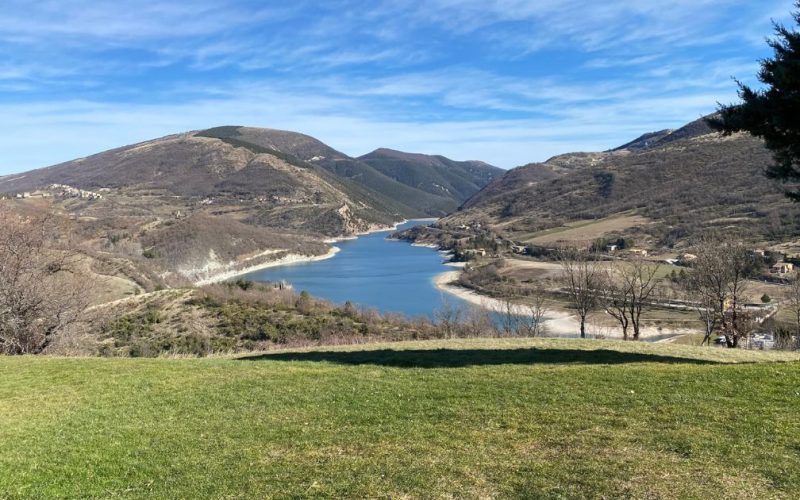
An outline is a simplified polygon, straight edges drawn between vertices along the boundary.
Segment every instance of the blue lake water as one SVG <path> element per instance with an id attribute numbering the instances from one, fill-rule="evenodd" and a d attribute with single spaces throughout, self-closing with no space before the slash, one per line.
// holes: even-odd
<path id="1" fill-rule="evenodd" d="M 349 301 L 385 312 L 396 312 L 411 316 L 431 316 L 442 304 L 444 293 L 435 287 L 433 280 L 436 275 L 454 269 L 445 265 L 445 259 L 436 249 L 413 246 L 406 242 L 386 239 L 390 232 L 381 232 L 362 236 L 353 240 L 340 241 L 334 244 L 342 250 L 332 258 L 320 261 L 294 264 L 266 269 L 249 274 L 244 277 L 255 281 L 277 281 L 284 280 L 292 285 L 296 291 L 307 291 L 314 296 L 338 303 Z M 411 221 L 399 226 L 402 230 L 425 223 L 425 221 Z M 453 304 L 462 303 L 460 299 L 446 293 L 446 299 Z"/>

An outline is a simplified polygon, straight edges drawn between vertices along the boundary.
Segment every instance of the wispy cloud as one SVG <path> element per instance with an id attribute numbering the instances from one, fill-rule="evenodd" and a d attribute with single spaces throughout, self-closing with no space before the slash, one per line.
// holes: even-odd
<path id="1" fill-rule="evenodd" d="M 113 3 L 84 0 L 7 1 L 0 10 L 0 48 L 7 56 L 0 65 L 0 149 L 0 173 L 22 170 L 169 133 L 231 123 L 294 129 L 314 135 L 353 155 L 381 146 L 440 153 L 459 158 L 478 158 L 509 167 L 568 151 L 610 148 L 648 130 L 678 126 L 736 97 L 731 75 L 752 81 L 758 58 L 767 54 L 762 38 L 771 32 L 770 19 L 786 20 L 793 0 L 666 0 L 662 2 L 563 0 L 411 0 L 262 2 L 257 0 L 169 2 L 122 0 Z"/>

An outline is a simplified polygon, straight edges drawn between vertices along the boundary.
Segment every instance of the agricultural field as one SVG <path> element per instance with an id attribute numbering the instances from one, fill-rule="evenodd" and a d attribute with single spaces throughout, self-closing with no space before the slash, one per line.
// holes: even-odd
<path id="1" fill-rule="evenodd" d="M 800 364 L 797 353 L 753 352 L 671 345 L 594 341 L 493 339 L 417 342 L 277 351 L 237 358 L 185 359 L 123 359 L 28 357 L 0 358 L 0 498 L 109 497 L 137 498 L 164 497 L 481 497 L 792 498 L 800 491 Z"/>
<path id="2" fill-rule="evenodd" d="M 569 223 L 564 226 L 518 236 L 520 240 L 526 243 L 537 245 L 544 245 L 558 243 L 575 243 L 590 242 L 596 239 L 612 233 L 620 233 L 634 227 L 646 225 L 651 222 L 647 218 L 636 215 L 625 214 L 597 220 L 579 221 Z"/>

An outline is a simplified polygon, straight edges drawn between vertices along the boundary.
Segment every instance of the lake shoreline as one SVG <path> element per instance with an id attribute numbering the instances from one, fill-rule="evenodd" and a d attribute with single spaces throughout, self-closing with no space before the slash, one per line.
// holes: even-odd
<path id="1" fill-rule="evenodd" d="M 506 312 L 506 304 L 502 300 L 481 294 L 468 288 L 455 284 L 463 270 L 443 272 L 434 278 L 434 285 L 440 290 L 455 296 L 468 303 L 479 306 L 490 311 L 501 313 Z M 566 312 L 552 310 L 547 313 L 544 325 L 548 333 L 556 335 L 575 335 L 579 330 L 579 323 L 574 316 Z M 531 312 L 521 305 L 512 305 L 513 314 L 521 316 L 530 316 Z"/>
<path id="2" fill-rule="evenodd" d="M 265 262 L 240 269 L 221 272 L 209 277 L 194 282 L 194 286 L 199 287 L 218 283 L 230 280 L 245 275 L 267 269 L 280 266 L 321 261 L 335 257 L 341 249 L 333 245 L 326 254 L 310 256 L 308 255 L 290 253 L 276 260 Z"/>
<path id="3" fill-rule="evenodd" d="M 335 246 L 331 246 L 327 253 L 320 255 L 309 255 L 290 253 L 279 259 L 249 266 L 239 269 L 224 270 L 193 282 L 194 286 L 204 286 L 219 283 L 256 272 L 276 267 L 298 264 L 316 262 L 329 259 L 335 257 L 341 249 Z M 356 240 L 360 237 L 378 233 L 396 231 L 399 226 L 411 222 L 437 221 L 437 218 L 422 218 L 420 219 L 405 219 L 390 226 L 384 226 L 371 229 L 349 236 L 344 236 L 322 240 L 326 244 L 334 244 L 339 242 Z M 270 253 L 279 253 L 281 250 L 266 250 Z"/>
<path id="4" fill-rule="evenodd" d="M 485 295 L 465 287 L 455 284 L 463 270 L 443 272 L 433 278 L 433 282 L 437 289 L 457 297 L 466 302 L 497 313 L 504 313 L 506 309 L 505 301 Z M 544 326 L 547 334 L 556 337 L 560 336 L 573 338 L 579 336 L 580 323 L 577 317 L 569 312 L 550 309 L 545 316 Z M 603 338 L 618 340 L 623 339 L 618 327 L 610 327 L 586 321 L 587 339 L 601 334 Z M 674 328 L 667 331 L 660 331 L 652 327 L 643 327 L 642 332 L 642 341 L 654 337 L 660 337 L 656 341 L 663 341 L 662 337 L 670 338 L 696 332 L 690 329 Z M 513 314 L 529 317 L 532 313 L 523 306 L 517 305 L 513 306 Z"/>

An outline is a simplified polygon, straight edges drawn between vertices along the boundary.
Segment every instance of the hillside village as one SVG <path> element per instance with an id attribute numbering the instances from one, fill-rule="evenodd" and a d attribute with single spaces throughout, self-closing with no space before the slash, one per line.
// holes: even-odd
<path id="1" fill-rule="evenodd" d="M 58 198 L 62 199 L 67 198 L 76 198 L 90 200 L 98 200 L 103 199 L 102 193 L 85 190 L 62 184 L 52 184 L 44 188 L 33 191 L 25 191 L 0 194 L 0 199 L 35 199 Z"/>

